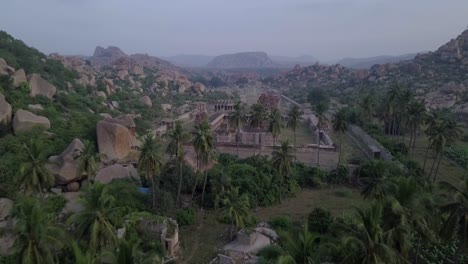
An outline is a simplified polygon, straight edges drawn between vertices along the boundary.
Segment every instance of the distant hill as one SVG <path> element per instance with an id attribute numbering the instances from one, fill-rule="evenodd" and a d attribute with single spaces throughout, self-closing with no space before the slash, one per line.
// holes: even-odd
<path id="1" fill-rule="evenodd" d="M 278 68 L 280 65 L 272 61 L 265 52 L 240 52 L 242 53 L 229 54 L 221 55 L 214 58 L 206 65 L 210 68 L 221 69 L 252 68 L 250 69 L 259 68 Z"/>
<path id="2" fill-rule="evenodd" d="M 418 54 L 416 53 L 412 53 L 410 54 L 406 54 L 402 55 L 394 56 L 383 55 L 379 56 L 363 58 L 345 58 L 340 60 L 336 62 L 336 64 L 340 64 L 346 67 L 348 67 L 358 69 L 362 69 L 369 68 L 376 64 L 395 63 L 402 61 L 414 59 L 414 57 Z"/>
<path id="3" fill-rule="evenodd" d="M 297 57 L 279 56 L 270 56 L 272 60 L 276 63 L 281 65 L 285 67 L 291 67 L 291 68 L 298 64 L 304 66 L 312 65 L 318 61 L 316 58 L 310 55 L 302 55 Z"/>
<path id="4" fill-rule="evenodd" d="M 179 67 L 206 67 L 206 65 L 216 56 L 200 55 L 180 54 L 182 55 L 178 55 L 166 57 L 161 57 L 164 59 Z"/>

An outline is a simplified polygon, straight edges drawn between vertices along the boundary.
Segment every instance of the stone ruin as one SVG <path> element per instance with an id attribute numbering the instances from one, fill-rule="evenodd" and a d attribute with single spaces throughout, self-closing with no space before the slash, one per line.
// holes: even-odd
<path id="1" fill-rule="evenodd" d="M 363 130 L 359 127 L 355 125 L 350 125 L 348 129 L 347 133 L 350 137 L 359 147 L 366 155 L 370 159 L 380 159 L 385 161 L 389 161 L 393 160 L 393 157 L 389 151 L 373 138 Z"/>
<path id="2" fill-rule="evenodd" d="M 267 111 L 272 111 L 272 110 L 277 108 L 280 100 L 280 95 L 277 94 L 272 92 L 268 92 L 268 93 L 262 93 L 258 99 L 258 103 L 264 106 Z"/>
<path id="3" fill-rule="evenodd" d="M 175 258 L 180 248 L 179 237 L 178 231 L 179 231 L 178 225 L 176 221 L 170 218 L 165 218 L 162 222 L 151 219 L 143 218 L 138 221 L 136 227 L 138 231 L 146 236 L 157 239 L 159 239 L 162 246 L 165 251 L 166 256 L 165 257 L 170 259 Z"/>

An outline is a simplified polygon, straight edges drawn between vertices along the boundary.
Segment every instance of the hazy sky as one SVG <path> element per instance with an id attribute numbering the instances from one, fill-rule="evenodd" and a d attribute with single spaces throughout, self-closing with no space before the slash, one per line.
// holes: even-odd
<path id="1" fill-rule="evenodd" d="M 275 55 L 291 55 L 310 54 L 322 60 L 351 56 L 359 57 L 433 50 L 465 30 L 468 24 L 468 0 L 191 0 L 2 0 L 0 12 L 0 29 L 5 31 L 46 53 L 78 54 L 91 55 L 96 45 L 116 45 L 127 53 L 145 53 L 162 56 L 181 54 L 202 54 L 213 55 L 243 51 L 263 51 Z"/>

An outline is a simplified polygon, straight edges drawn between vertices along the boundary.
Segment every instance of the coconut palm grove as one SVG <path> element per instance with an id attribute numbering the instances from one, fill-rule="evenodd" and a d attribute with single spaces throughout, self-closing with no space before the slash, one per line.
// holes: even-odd
<path id="1" fill-rule="evenodd" d="M 129 55 L 116 46 L 96 47 L 93 55 L 47 54 L 15 36 L 15 32 L 0 31 L 0 264 L 72 264 L 124 263 L 225 264 L 251 263 L 268 264 L 315 264 L 322 263 L 399 264 L 468 263 L 468 29 L 435 50 L 396 58 L 356 59 L 333 63 L 279 58 L 263 52 L 245 52 L 215 56 L 202 64 L 193 65 L 196 56 L 160 57 L 139 53 Z"/>

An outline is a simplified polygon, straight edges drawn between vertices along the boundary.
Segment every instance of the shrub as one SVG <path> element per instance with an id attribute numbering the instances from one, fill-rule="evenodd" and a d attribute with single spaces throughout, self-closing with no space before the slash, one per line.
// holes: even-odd
<path id="1" fill-rule="evenodd" d="M 291 221 L 290 221 L 289 217 L 285 216 L 276 216 L 271 219 L 271 225 L 274 229 L 279 230 L 286 230 L 290 229 L 291 225 Z"/>
<path id="2" fill-rule="evenodd" d="M 327 177 L 327 182 L 331 184 L 342 184 L 346 181 L 348 173 L 349 172 L 347 167 L 345 166 L 340 165 L 337 169 L 330 172 Z"/>
<path id="3" fill-rule="evenodd" d="M 148 209 L 149 201 L 149 196 L 139 191 L 139 185 L 134 180 L 126 179 L 116 179 L 107 185 L 107 187 L 110 194 L 115 197 L 116 206 L 121 207 L 126 207 L 132 210 L 140 211 L 144 211 Z"/>
<path id="4" fill-rule="evenodd" d="M 272 245 L 268 246 L 259 251 L 258 256 L 262 258 L 261 259 L 260 263 L 276 263 L 275 261 L 282 255 L 285 253 L 283 249 L 280 246 L 276 245 Z"/>
<path id="5" fill-rule="evenodd" d="M 308 225 L 310 230 L 313 231 L 323 234 L 328 232 L 329 228 L 333 221 L 333 220 L 329 211 L 322 208 L 316 208 L 309 214 L 308 219 Z"/>
<path id="6" fill-rule="evenodd" d="M 50 212 L 48 213 L 56 214 L 62 211 L 62 210 L 65 206 L 67 202 L 67 201 L 63 196 L 59 195 L 55 195 L 48 197 L 45 202 L 45 211 Z"/>
<path id="7" fill-rule="evenodd" d="M 341 191 L 336 191 L 335 194 L 337 197 L 350 197 L 351 195 L 351 191 L 349 190 L 339 190 Z"/>
<path id="8" fill-rule="evenodd" d="M 184 208 L 186 209 L 179 210 L 176 215 L 176 219 L 179 226 L 189 225 L 194 224 L 195 220 L 196 213 L 195 209 L 191 208 Z"/>

